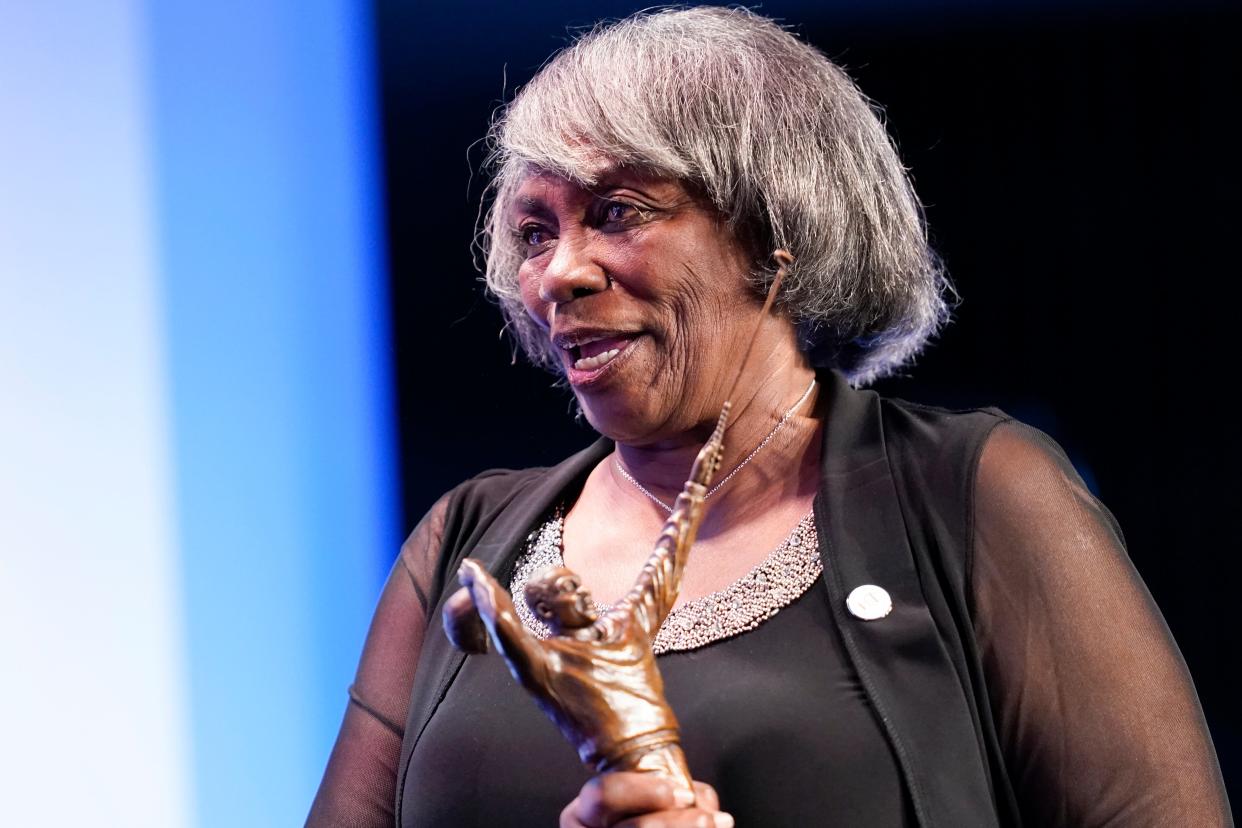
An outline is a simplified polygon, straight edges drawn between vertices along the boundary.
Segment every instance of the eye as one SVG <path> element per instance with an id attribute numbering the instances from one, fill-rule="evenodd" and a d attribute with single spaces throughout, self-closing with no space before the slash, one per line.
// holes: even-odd
<path id="1" fill-rule="evenodd" d="M 621 222 L 632 217 L 637 213 L 637 209 L 632 205 L 623 202 L 615 201 L 605 202 L 602 216 L 605 223 L 610 223 Z"/>
<path id="2" fill-rule="evenodd" d="M 623 231 L 636 226 L 646 221 L 650 216 L 651 211 L 639 205 L 630 202 L 613 199 L 606 199 L 599 202 L 595 215 L 595 223 L 601 229 L 607 232 Z"/>
<path id="3" fill-rule="evenodd" d="M 543 225 L 536 223 L 524 223 L 515 229 L 515 234 L 520 244 L 527 248 L 528 255 L 545 246 L 552 238 L 551 232 Z"/>

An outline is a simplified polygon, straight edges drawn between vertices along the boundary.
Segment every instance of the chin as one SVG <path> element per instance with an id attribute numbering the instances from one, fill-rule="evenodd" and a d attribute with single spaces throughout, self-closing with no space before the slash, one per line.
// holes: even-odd
<path id="1" fill-rule="evenodd" d="M 648 432 L 652 406 L 658 403 L 660 392 L 653 388 L 654 373 L 639 339 L 607 365 L 589 375 L 565 365 L 565 375 L 582 411 L 588 422 L 597 432 L 616 441 L 625 441 Z"/>
<path id="2" fill-rule="evenodd" d="M 580 394 L 578 400 L 583 413 L 591 427 L 600 434 L 616 442 L 631 445 L 640 445 L 650 440 L 651 427 L 647 424 L 647 412 L 643 407 L 634 404 L 633 399 L 623 395 L 610 395 L 606 398 L 595 397 L 587 398 Z"/>
<path id="3" fill-rule="evenodd" d="M 614 440 L 619 440 L 631 435 L 637 423 L 644 419 L 644 397 L 650 394 L 650 389 L 640 389 L 633 383 L 627 382 L 618 376 L 618 381 L 591 387 L 572 387 L 581 411 L 592 428 L 601 434 Z"/>

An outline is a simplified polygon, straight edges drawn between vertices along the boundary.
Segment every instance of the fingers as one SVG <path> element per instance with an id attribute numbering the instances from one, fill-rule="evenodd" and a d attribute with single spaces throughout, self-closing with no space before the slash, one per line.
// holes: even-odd
<path id="1" fill-rule="evenodd" d="M 733 821 L 728 814 L 712 813 L 718 806 L 718 798 L 710 786 L 695 782 L 695 795 L 703 798 L 692 809 L 692 794 L 658 775 L 646 773 L 618 772 L 593 777 L 581 790 L 578 797 L 561 813 L 561 828 L 611 828 L 618 825 L 627 828 L 731 828 Z"/>
<path id="2" fill-rule="evenodd" d="M 587 782 L 581 790 L 577 800 L 579 804 L 576 815 L 589 828 L 612 826 L 618 819 L 639 814 L 683 808 L 691 804 L 692 795 L 660 776 L 648 773 L 618 772 L 598 775 Z"/>
<path id="3" fill-rule="evenodd" d="M 693 783 L 696 798 L 694 807 L 684 810 L 651 814 L 630 818 L 619 823 L 613 828 L 734 828 L 734 818 L 729 814 L 720 812 L 718 795 L 710 785 L 697 781 Z"/>
<path id="4" fill-rule="evenodd" d="M 632 818 L 615 824 L 612 828 L 734 828 L 735 822 L 731 815 L 721 812 L 710 813 L 697 807 L 678 811 L 668 811 Z"/>
<path id="5" fill-rule="evenodd" d="M 720 808 L 718 796 L 713 787 L 702 782 L 695 781 L 693 784 L 696 798 L 695 805 L 707 811 L 719 811 Z"/>
<path id="6" fill-rule="evenodd" d="M 615 824 L 610 828 L 734 828 L 735 823 L 733 817 L 721 812 L 709 813 L 698 808 L 676 811 L 665 811 L 633 818 Z M 573 815 L 572 810 L 578 801 L 576 798 L 561 814 L 559 828 L 597 828 L 597 826 L 590 826 L 580 821 Z"/>
<path id="7" fill-rule="evenodd" d="M 584 828 L 584 824 L 576 817 L 577 810 L 579 805 L 579 798 L 575 797 L 561 812 L 558 823 L 558 828 Z"/>

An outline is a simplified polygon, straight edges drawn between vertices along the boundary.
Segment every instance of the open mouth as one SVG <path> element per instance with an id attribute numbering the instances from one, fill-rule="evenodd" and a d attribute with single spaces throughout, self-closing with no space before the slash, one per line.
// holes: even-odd
<path id="1" fill-rule="evenodd" d="M 589 375 L 599 371 L 619 357 L 636 338 L 638 334 L 612 334 L 582 341 L 565 349 L 568 353 L 573 373 L 581 375 Z"/>

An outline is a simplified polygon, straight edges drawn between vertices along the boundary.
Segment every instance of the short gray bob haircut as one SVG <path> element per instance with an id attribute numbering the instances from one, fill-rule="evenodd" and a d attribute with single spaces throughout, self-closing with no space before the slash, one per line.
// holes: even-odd
<path id="1" fill-rule="evenodd" d="M 492 202 L 479 239 L 486 257 L 486 284 L 496 298 L 519 345 L 533 362 L 559 374 L 562 366 L 546 336 L 523 311 L 517 278 L 523 254 L 506 222 L 506 210 L 516 188 L 534 169 L 550 171 L 590 186 L 601 160 L 680 180 L 714 207 L 754 254 L 751 278 L 757 293 L 765 293 L 773 275 L 771 251 L 784 247 L 796 258 L 783 284 L 780 306 L 798 327 L 801 345 L 815 365 L 837 368 L 856 386 L 890 374 L 912 359 L 946 320 L 951 289 L 928 242 L 921 207 L 876 110 L 843 71 L 815 49 L 770 20 L 740 8 L 701 7 L 644 12 L 590 31 L 553 57 L 496 117 L 489 135 Z"/>

